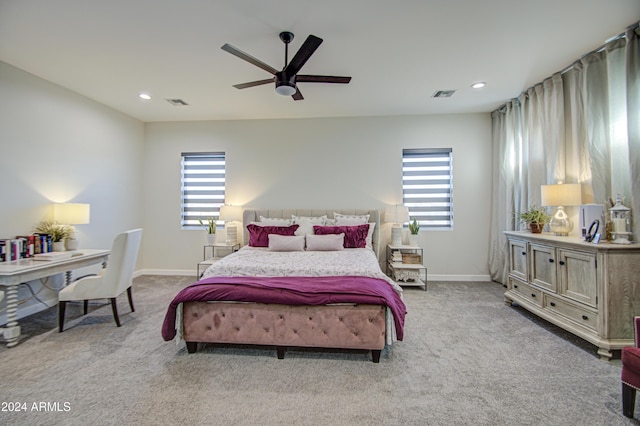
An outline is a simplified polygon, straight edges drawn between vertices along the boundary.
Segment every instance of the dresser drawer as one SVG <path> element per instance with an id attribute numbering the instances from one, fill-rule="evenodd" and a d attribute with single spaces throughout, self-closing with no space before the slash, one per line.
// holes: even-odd
<path id="1" fill-rule="evenodd" d="M 520 281 L 510 278 L 509 277 L 511 289 L 515 292 L 527 298 L 530 302 L 534 303 L 539 306 L 542 306 L 543 295 L 542 291 Z"/>
<path id="2" fill-rule="evenodd" d="M 598 327 L 598 314 L 590 310 L 552 296 L 546 296 L 544 303 L 544 308 L 555 313 L 556 314 L 561 315 L 577 323 L 594 331 L 597 331 Z"/>

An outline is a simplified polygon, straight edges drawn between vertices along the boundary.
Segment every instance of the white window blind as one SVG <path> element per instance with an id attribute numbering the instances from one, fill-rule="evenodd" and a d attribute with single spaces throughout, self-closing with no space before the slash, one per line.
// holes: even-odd
<path id="1" fill-rule="evenodd" d="M 182 153 L 181 170 L 181 191 L 182 195 L 181 202 L 181 224 L 182 228 L 201 227 L 199 220 L 213 218 L 218 221 L 220 208 L 225 202 L 225 152 L 215 153 Z"/>
<path id="2" fill-rule="evenodd" d="M 452 166 L 452 149 L 447 148 L 443 149 L 403 149 L 403 204 L 408 207 L 411 222 L 415 218 L 422 228 L 436 228 L 449 229 L 453 227 L 452 184 L 453 177 Z"/>

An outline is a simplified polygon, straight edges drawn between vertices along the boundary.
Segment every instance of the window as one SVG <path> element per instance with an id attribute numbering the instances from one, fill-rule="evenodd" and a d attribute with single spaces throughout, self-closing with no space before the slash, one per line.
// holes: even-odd
<path id="1" fill-rule="evenodd" d="M 452 188 L 452 149 L 403 149 L 403 204 L 408 207 L 411 222 L 415 218 L 423 229 L 427 228 L 453 229 Z"/>
<path id="2" fill-rule="evenodd" d="M 199 219 L 204 220 L 211 217 L 218 219 L 220 208 L 225 203 L 225 153 L 219 152 L 217 153 L 182 153 L 181 170 L 181 191 L 182 195 L 181 204 L 181 228 L 201 227 Z"/>

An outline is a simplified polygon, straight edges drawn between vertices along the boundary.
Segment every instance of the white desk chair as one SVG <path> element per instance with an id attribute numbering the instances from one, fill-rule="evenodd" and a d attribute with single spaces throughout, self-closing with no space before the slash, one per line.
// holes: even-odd
<path id="1" fill-rule="evenodd" d="M 118 315 L 116 303 L 116 298 L 126 290 L 131 311 L 135 311 L 133 303 L 131 290 L 133 274 L 142 236 L 142 229 L 134 229 L 122 233 L 116 236 L 114 240 L 107 268 L 98 275 L 81 278 L 64 288 L 59 293 L 59 332 L 63 331 L 66 302 L 71 301 L 84 301 L 84 314 L 87 314 L 88 300 L 97 299 L 110 299 L 114 318 L 117 326 L 121 326 Z"/>

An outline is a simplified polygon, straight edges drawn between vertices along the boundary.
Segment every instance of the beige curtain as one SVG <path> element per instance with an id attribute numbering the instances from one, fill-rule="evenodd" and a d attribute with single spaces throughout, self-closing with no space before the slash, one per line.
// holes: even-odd
<path id="1" fill-rule="evenodd" d="M 626 50 L 627 106 L 627 132 L 629 152 L 630 173 L 631 189 L 630 187 L 631 197 L 629 208 L 631 206 L 633 216 L 632 229 L 634 239 L 637 243 L 640 239 L 640 28 L 637 26 L 626 31 L 627 46 Z"/>
<path id="2" fill-rule="evenodd" d="M 505 283 L 507 274 L 507 246 L 503 231 L 518 229 L 519 224 L 515 218 L 517 213 L 525 210 L 531 205 L 540 206 L 541 199 L 540 186 L 548 181 L 563 180 L 565 176 L 564 157 L 564 128 L 563 83 L 560 74 L 556 74 L 542 83 L 531 88 L 517 99 L 507 103 L 503 108 L 492 113 L 493 172 L 492 215 L 489 261 L 490 274 L 493 280 Z"/>
<path id="3" fill-rule="evenodd" d="M 506 283 L 507 269 L 507 256 L 505 230 L 518 229 L 513 215 L 533 204 L 540 205 L 540 185 L 560 182 L 583 183 L 583 203 L 605 204 L 619 193 L 633 212 L 640 216 L 640 52 L 639 30 L 637 25 L 623 36 L 609 43 L 597 52 L 586 55 L 563 74 L 559 73 L 533 87 L 492 114 L 493 162 L 494 167 L 490 253 L 490 273 L 493 280 Z M 640 236 L 640 219 L 633 221 L 633 237 L 636 241 Z"/>

